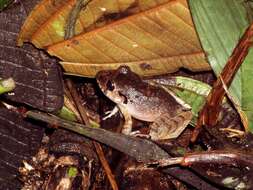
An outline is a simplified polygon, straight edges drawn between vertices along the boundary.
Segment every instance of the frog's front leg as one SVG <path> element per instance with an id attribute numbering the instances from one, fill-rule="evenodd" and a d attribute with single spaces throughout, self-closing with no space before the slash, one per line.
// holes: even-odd
<path id="1" fill-rule="evenodd" d="M 123 126 L 122 129 L 122 133 L 128 135 L 130 135 L 132 131 L 132 126 L 133 122 L 132 121 L 132 117 L 130 113 L 128 112 L 127 108 L 126 108 L 123 106 L 118 105 L 119 108 L 121 112 L 124 117 L 125 121 Z"/>
<path id="2" fill-rule="evenodd" d="M 108 120 L 106 119 L 110 118 L 116 114 L 119 110 L 118 106 L 116 106 L 113 108 L 114 109 L 106 112 L 104 118 L 103 116 L 102 120 Z"/>
<path id="3" fill-rule="evenodd" d="M 156 119 L 151 126 L 149 135 L 150 135 L 152 140 L 160 140 L 177 138 L 184 130 L 187 126 L 191 120 L 192 116 L 192 112 L 190 111 L 184 111 L 178 114 L 173 117 L 171 115 L 167 114 L 165 114 Z"/>

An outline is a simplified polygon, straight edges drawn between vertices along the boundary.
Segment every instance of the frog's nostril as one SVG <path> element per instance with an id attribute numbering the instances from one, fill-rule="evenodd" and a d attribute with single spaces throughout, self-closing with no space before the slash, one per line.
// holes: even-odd
<path id="1" fill-rule="evenodd" d="M 112 82 L 109 80 L 106 85 L 108 90 L 113 91 L 115 88 Z"/>

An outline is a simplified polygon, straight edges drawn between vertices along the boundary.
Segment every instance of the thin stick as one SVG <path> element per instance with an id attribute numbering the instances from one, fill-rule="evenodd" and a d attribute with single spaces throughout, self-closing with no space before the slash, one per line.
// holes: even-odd
<path id="1" fill-rule="evenodd" d="M 249 51 L 249 49 L 252 43 L 253 29 L 253 24 L 251 24 L 246 30 L 244 34 L 237 45 L 225 66 L 222 71 L 222 72 L 214 84 L 212 89 L 207 98 L 207 100 L 199 115 L 199 118 L 192 137 L 191 142 L 195 142 L 197 138 L 202 126 L 204 125 L 208 126 L 212 126 L 216 125 L 221 108 L 222 101 L 226 92 L 224 88 L 224 83 L 228 88 L 232 82 L 234 77 L 247 55 Z M 245 118 L 240 115 L 243 123 L 246 130 L 249 127 L 244 125 L 248 122 L 243 121 Z"/>
<path id="2" fill-rule="evenodd" d="M 78 18 L 80 11 L 88 5 L 91 0 L 77 0 L 76 4 L 75 5 L 72 10 L 71 10 L 67 19 L 67 22 L 65 26 L 65 34 L 64 38 L 65 40 L 70 38 L 74 36 L 75 34 L 75 30 L 76 22 Z"/>
<path id="3" fill-rule="evenodd" d="M 168 158 L 160 160 L 157 162 L 153 162 L 156 164 L 160 167 L 165 167 L 175 165 L 188 166 L 186 167 L 196 164 L 205 164 L 203 163 L 212 164 L 223 164 L 237 166 L 241 165 L 248 166 L 253 166 L 253 163 L 252 154 L 239 152 L 231 151 L 206 151 L 208 152 L 194 153 L 189 153 L 182 157 Z"/>
<path id="4" fill-rule="evenodd" d="M 89 119 L 87 115 L 87 112 L 84 106 L 81 104 L 80 97 L 77 92 L 75 88 L 74 88 L 71 80 L 67 78 L 66 83 L 72 96 L 78 111 L 79 111 L 82 121 L 80 121 L 80 122 L 85 124 L 90 127 L 91 127 Z M 118 190 L 118 186 L 110 168 L 110 167 L 105 157 L 103 150 L 101 146 L 98 142 L 94 141 L 93 140 L 93 144 L 96 150 L 97 154 L 104 169 L 109 181 L 111 185 L 113 190 Z"/>

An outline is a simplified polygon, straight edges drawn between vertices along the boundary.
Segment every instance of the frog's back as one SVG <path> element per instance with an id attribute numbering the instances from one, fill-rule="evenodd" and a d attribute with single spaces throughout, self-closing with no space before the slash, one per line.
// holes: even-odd
<path id="1" fill-rule="evenodd" d="M 182 108 L 182 106 L 171 94 L 167 92 L 163 89 L 159 87 L 153 86 L 147 83 L 143 82 L 142 84 L 138 84 L 137 83 L 135 87 L 129 87 L 125 93 L 125 96 L 126 94 L 128 100 L 127 105 L 128 109 L 132 116 L 138 119 L 152 122 L 154 121 L 162 115 L 167 114 L 165 115 L 170 115 L 174 116 L 178 110 Z"/>

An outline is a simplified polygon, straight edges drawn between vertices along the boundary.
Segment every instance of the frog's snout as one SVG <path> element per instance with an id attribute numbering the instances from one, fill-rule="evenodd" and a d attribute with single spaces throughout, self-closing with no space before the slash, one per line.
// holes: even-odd
<path id="1" fill-rule="evenodd" d="M 112 75 L 112 73 L 108 71 L 99 71 L 96 75 L 96 79 L 98 83 L 101 83 L 108 80 L 108 77 L 109 79 Z"/>

